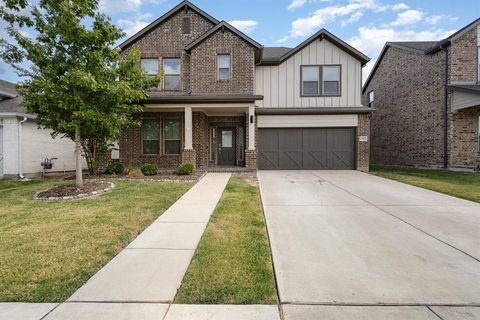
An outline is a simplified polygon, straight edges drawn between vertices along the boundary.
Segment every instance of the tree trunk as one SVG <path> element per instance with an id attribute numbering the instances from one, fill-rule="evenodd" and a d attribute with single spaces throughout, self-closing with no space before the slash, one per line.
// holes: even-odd
<path id="1" fill-rule="evenodd" d="M 75 130 L 75 142 L 76 162 L 76 187 L 79 188 L 83 187 L 82 163 L 81 147 L 80 132 L 80 128 L 78 125 Z"/>

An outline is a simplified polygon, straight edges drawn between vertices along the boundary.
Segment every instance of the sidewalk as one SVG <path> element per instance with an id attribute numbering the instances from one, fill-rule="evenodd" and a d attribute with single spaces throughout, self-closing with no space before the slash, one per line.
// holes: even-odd
<path id="1" fill-rule="evenodd" d="M 66 302 L 109 302 L 172 303 L 209 219 L 217 204 L 230 177 L 230 174 L 216 173 L 209 173 L 186 193 L 150 226 L 69 298 Z"/>

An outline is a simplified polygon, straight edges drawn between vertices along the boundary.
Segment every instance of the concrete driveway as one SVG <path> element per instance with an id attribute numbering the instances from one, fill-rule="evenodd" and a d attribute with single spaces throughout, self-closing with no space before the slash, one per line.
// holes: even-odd
<path id="1" fill-rule="evenodd" d="M 436 306 L 451 305 L 472 307 L 480 305 L 480 205 L 474 203 L 356 171 L 259 171 L 258 176 L 272 249 L 276 277 L 281 303 L 305 305 L 344 305 Z M 308 317 L 311 306 L 300 311 L 290 306 L 285 314 L 300 314 Z M 440 309 L 436 313 L 451 311 Z M 426 319 L 431 316 L 432 309 Z"/>

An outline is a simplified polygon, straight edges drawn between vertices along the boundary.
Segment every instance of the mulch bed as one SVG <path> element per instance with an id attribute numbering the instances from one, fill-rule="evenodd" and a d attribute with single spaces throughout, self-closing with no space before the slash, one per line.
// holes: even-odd
<path id="1" fill-rule="evenodd" d="M 64 198 L 62 197 L 77 197 L 81 195 L 89 195 L 101 193 L 105 192 L 105 189 L 112 187 L 109 183 L 103 182 L 89 182 L 84 184 L 83 188 L 78 188 L 73 184 L 62 185 L 54 187 L 36 194 L 36 199 Z"/>

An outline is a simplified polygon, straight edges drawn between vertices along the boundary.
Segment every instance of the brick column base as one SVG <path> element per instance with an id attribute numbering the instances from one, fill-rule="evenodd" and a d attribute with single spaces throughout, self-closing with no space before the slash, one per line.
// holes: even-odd
<path id="1" fill-rule="evenodd" d="M 357 128 L 357 170 L 365 172 L 369 172 L 370 139 L 370 119 L 368 114 L 362 114 L 358 116 L 359 121 L 359 125 Z M 360 141 L 360 136 L 367 137 L 367 141 Z"/>
<path id="2" fill-rule="evenodd" d="M 194 165 L 195 168 L 196 166 L 196 151 L 193 149 L 184 149 L 181 154 L 181 159 L 182 163 L 189 163 Z"/>
<path id="3" fill-rule="evenodd" d="M 246 169 L 257 170 L 257 151 L 255 150 L 246 150 L 245 153 L 245 165 Z"/>

